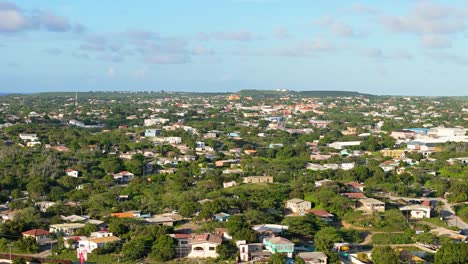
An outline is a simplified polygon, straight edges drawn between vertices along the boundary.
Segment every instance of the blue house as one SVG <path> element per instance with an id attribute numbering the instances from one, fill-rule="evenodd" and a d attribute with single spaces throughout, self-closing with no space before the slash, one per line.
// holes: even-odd
<path id="1" fill-rule="evenodd" d="M 240 133 L 236 132 L 231 132 L 227 134 L 229 135 L 227 136 L 232 137 L 240 137 Z"/>
<path id="2" fill-rule="evenodd" d="M 232 215 L 222 212 L 221 213 L 215 214 L 214 217 L 216 222 L 227 222 L 228 220 L 231 216 Z"/>

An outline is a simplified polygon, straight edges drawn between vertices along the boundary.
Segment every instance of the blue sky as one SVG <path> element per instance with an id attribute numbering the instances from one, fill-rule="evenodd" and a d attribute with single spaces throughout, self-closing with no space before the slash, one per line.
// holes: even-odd
<path id="1" fill-rule="evenodd" d="M 34 0 L 0 1 L 0 92 L 80 91 L 101 90 L 232 91 L 246 89 L 343 90 L 377 94 L 408 95 L 468 95 L 468 43 L 467 39 L 468 1 L 421 1 L 411 0 L 365 1 L 253 0 L 140 0 L 130 1 L 102 0 L 96 1 Z"/>

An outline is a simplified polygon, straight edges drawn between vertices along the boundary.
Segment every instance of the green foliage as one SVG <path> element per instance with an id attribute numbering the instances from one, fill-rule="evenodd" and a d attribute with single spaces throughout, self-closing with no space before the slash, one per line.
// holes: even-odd
<path id="1" fill-rule="evenodd" d="M 468 263 L 468 244 L 464 243 L 458 243 L 450 242 L 442 245 L 443 246 L 439 249 L 435 255 L 434 262 L 436 264 L 451 264 Z"/>
<path id="2" fill-rule="evenodd" d="M 11 262 L 14 264 L 26 264 L 27 262 L 25 259 L 25 258 L 20 257 L 15 259 Z"/>
<path id="3" fill-rule="evenodd" d="M 386 233 L 379 233 L 373 234 L 372 239 L 372 243 L 375 244 L 379 244 L 383 245 L 390 244 L 409 244 L 413 243 L 412 238 L 412 232 L 407 232 L 403 233 L 394 233 L 390 234 Z"/>
<path id="4" fill-rule="evenodd" d="M 372 261 L 376 264 L 394 264 L 399 263 L 400 259 L 399 254 L 395 250 L 388 246 L 378 246 L 373 248 L 372 253 Z"/>
<path id="5" fill-rule="evenodd" d="M 341 241 L 342 238 L 340 232 L 338 232 L 335 228 L 331 227 L 327 227 L 320 229 L 315 235 L 314 239 L 314 243 L 318 251 L 322 251 L 328 253 L 332 251 L 333 247 L 333 243 Z"/>
<path id="6" fill-rule="evenodd" d="M 177 241 L 173 238 L 167 235 L 162 235 L 157 238 L 152 247 L 152 250 L 150 256 L 153 259 L 159 261 L 166 261 L 171 259 L 174 258 L 176 251 Z"/>
<path id="7" fill-rule="evenodd" d="M 248 242 L 252 242 L 256 241 L 256 233 L 248 223 L 245 219 L 245 216 L 235 215 L 231 217 L 230 217 L 228 223 L 227 221 L 225 225 L 228 230 L 229 235 L 233 237 L 234 240 L 247 240 Z"/>
<path id="8" fill-rule="evenodd" d="M 31 237 L 23 237 L 23 238 L 19 240 L 16 242 L 16 246 L 22 251 L 29 253 L 34 253 L 38 252 L 39 248 L 38 244 L 36 242 L 35 238 Z"/>
<path id="9" fill-rule="evenodd" d="M 123 244 L 122 248 L 121 253 L 126 259 L 131 260 L 137 260 L 146 256 L 151 252 L 151 247 L 153 242 L 152 238 L 145 235 L 140 235 Z"/>
<path id="10" fill-rule="evenodd" d="M 295 236 L 313 238 L 316 233 L 324 224 L 320 219 L 311 214 L 308 214 L 304 216 L 293 217 L 289 217 L 285 218 L 282 222 L 283 225 L 290 226 L 286 233 L 289 236 L 293 237 Z"/>
<path id="11" fill-rule="evenodd" d="M 271 256 L 268 262 L 268 264 L 284 264 L 286 262 L 286 258 L 287 259 L 285 254 L 277 252 L 272 255 Z"/>
<path id="12" fill-rule="evenodd" d="M 229 242 L 223 242 L 222 244 L 216 247 L 216 252 L 218 255 L 219 260 L 223 261 L 230 260 L 234 259 L 236 255 L 237 250 L 236 246 Z"/>

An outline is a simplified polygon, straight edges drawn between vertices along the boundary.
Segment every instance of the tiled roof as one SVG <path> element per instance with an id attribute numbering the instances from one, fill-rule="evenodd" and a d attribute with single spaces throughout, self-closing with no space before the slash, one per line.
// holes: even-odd
<path id="1" fill-rule="evenodd" d="M 33 230 L 29 230 L 21 233 L 24 235 L 28 235 L 36 237 L 39 236 L 48 235 L 51 233 L 47 231 L 42 229 L 31 229 Z"/>

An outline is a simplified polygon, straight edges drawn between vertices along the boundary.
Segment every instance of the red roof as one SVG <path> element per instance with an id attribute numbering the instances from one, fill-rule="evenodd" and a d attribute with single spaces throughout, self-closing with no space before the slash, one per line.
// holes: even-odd
<path id="1" fill-rule="evenodd" d="M 351 183 L 347 183 L 347 185 L 355 188 L 359 188 L 364 187 L 364 185 L 357 182 L 349 182 Z"/>
<path id="2" fill-rule="evenodd" d="M 50 235 L 50 232 L 47 231 L 42 229 L 34 229 L 27 231 L 21 233 L 24 235 L 34 236 L 34 237 L 46 235 Z"/>
<path id="3" fill-rule="evenodd" d="M 71 172 L 75 171 L 75 170 L 71 168 L 67 168 L 66 171 L 67 172 Z"/>
<path id="4" fill-rule="evenodd" d="M 322 209 L 311 209 L 306 211 L 308 212 L 306 213 L 310 213 L 320 217 L 329 217 L 334 216 L 327 211 Z"/>
<path id="5" fill-rule="evenodd" d="M 368 197 L 366 196 L 362 193 L 344 193 L 341 195 L 348 197 L 348 198 L 363 199 Z"/>
<path id="6" fill-rule="evenodd" d="M 172 234 L 173 237 L 177 239 L 189 239 L 193 236 L 190 234 Z"/>
<path id="7" fill-rule="evenodd" d="M 422 203 L 423 206 L 426 206 L 431 207 L 431 201 L 429 200 L 424 200 Z"/>

